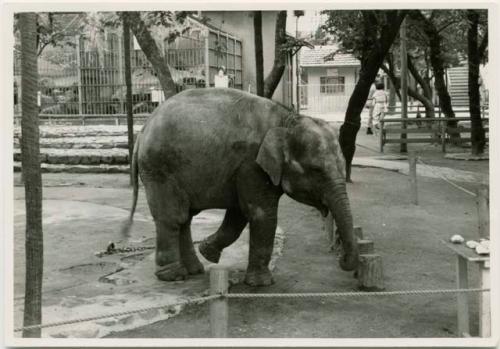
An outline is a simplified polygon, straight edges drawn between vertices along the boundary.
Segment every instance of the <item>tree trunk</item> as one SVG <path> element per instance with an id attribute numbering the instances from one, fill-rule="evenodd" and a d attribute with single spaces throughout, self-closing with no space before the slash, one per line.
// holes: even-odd
<path id="1" fill-rule="evenodd" d="M 410 55 L 408 55 L 408 68 L 410 72 L 415 79 L 416 82 L 422 87 L 423 95 L 420 95 L 415 88 L 415 96 L 408 93 L 411 97 L 416 99 L 423 104 L 426 111 L 426 117 L 432 118 L 435 117 L 434 106 L 432 102 L 432 90 L 430 86 L 426 80 L 422 77 L 414 65 L 412 59 Z"/>
<path id="2" fill-rule="evenodd" d="M 287 11 L 280 11 L 277 16 L 276 22 L 275 37 L 275 44 L 274 63 L 271 71 L 264 81 L 264 97 L 271 99 L 280 81 L 282 76 L 285 69 L 286 59 L 286 51 L 283 46 L 286 42 L 286 31 Z"/>
<path id="3" fill-rule="evenodd" d="M 19 18 L 19 24 L 21 35 L 21 69 L 22 101 L 21 140 L 22 170 L 24 179 L 26 211 L 26 232 L 25 243 L 26 263 L 24 317 L 23 324 L 27 326 L 40 324 L 42 319 L 42 291 L 43 269 L 43 241 L 42 218 L 42 186 L 40 164 L 39 133 L 37 95 L 38 85 L 37 50 L 37 15 L 33 13 L 20 13 Z M 23 330 L 23 337 L 41 337 L 41 329 Z"/>
<path id="4" fill-rule="evenodd" d="M 145 55 L 151 64 L 158 78 L 166 99 L 176 94 L 177 92 L 175 83 L 172 77 L 167 63 L 163 57 L 161 50 L 157 45 L 148 28 L 140 16 L 140 12 L 124 12 L 122 20 L 127 21 L 136 39 Z"/>
<path id="5" fill-rule="evenodd" d="M 262 26 L 262 11 L 254 11 L 254 34 L 255 48 L 256 70 L 256 88 L 258 96 L 264 96 L 264 74 L 263 51 Z"/>
<path id="6" fill-rule="evenodd" d="M 131 167 L 132 165 L 132 157 L 134 144 L 133 121 L 133 111 L 132 88 L 131 66 L 130 47 L 130 29 L 128 21 L 123 21 L 123 32 L 124 54 L 124 68 L 126 88 L 126 102 L 127 124 L 128 143 L 129 157 L 129 161 Z M 130 183 L 133 184 L 133 172 L 131 168 L 130 173 Z"/>
<path id="7" fill-rule="evenodd" d="M 383 27 L 379 42 L 367 54 L 366 59 L 362 59 L 362 65 L 360 73 L 360 77 L 349 100 L 344 122 L 340 128 L 339 140 L 346 163 L 346 180 L 350 183 L 351 165 L 356 147 L 356 137 L 361 125 L 361 113 L 368 97 L 371 85 L 375 79 L 379 69 L 399 30 L 400 25 L 406 14 L 406 11 L 395 11 L 389 10 L 387 16 L 387 22 Z"/>
<path id="8" fill-rule="evenodd" d="M 485 143 L 485 131 L 482 124 L 480 105 L 479 76 L 480 55 L 478 48 L 478 36 L 479 14 L 474 10 L 467 10 L 467 17 L 469 24 L 467 35 L 468 45 L 468 83 L 469 105 L 471 124 L 471 132 L 472 154 L 477 155 L 484 153 Z"/>

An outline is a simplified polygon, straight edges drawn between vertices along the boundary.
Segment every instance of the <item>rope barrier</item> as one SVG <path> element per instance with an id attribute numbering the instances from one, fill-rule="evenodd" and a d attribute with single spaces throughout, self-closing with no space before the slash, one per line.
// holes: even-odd
<path id="1" fill-rule="evenodd" d="M 489 289 L 474 288 L 472 289 L 448 289 L 426 290 L 414 290 L 392 291 L 368 292 L 340 292 L 318 293 L 264 293 L 260 294 L 236 293 L 226 294 L 225 297 L 230 298 L 305 298 L 317 298 L 340 297 L 362 297 L 408 295 L 417 295 L 440 294 L 461 293 L 484 292 L 489 292 Z"/>
<path id="2" fill-rule="evenodd" d="M 56 327 L 73 324 L 129 315 L 155 310 L 204 302 L 222 298 L 238 299 L 263 298 L 318 298 L 341 297 L 376 297 L 385 296 L 408 295 L 448 294 L 457 293 L 466 293 L 487 292 L 491 289 L 471 288 L 473 289 L 448 289 L 426 290 L 413 290 L 391 291 L 369 292 L 337 292 L 315 293 L 264 293 L 260 294 L 242 293 L 234 293 L 218 294 L 201 297 L 166 305 L 140 308 L 128 311 L 119 312 L 91 317 L 34 325 L 15 328 L 13 332 L 18 332 L 31 329 Z"/>
<path id="3" fill-rule="evenodd" d="M 428 169 L 439 177 L 446 182 L 456 188 L 474 197 L 478 196 L 474 193 L 466 189 L 455 183 L 454 183 L 438 172 L 433 170 L 432 167 L 424 162 L 419 158 L 417 158 L 418 162 L 427 167 Z"/>
<path id="4" fill-rule="evenodd" d="M 55 322 L 50 323 L 33 325 L 22 327 L 15 328 L 13 332 L 19 332 L 25 330 L 40 328 L 58 327 L 60 326 L 79 323 L 92 321 L 121 316 L 128 315 L 145 312 L 153 310 L 158 310 L 166 308 L 169 308 L 203 302 L 210 300 L 217 299 L 221 297 L 221 295 L 209 295 L 211 296 L 206 296 L 183 301 L 176 303 L 165 305 L 159 306 L 147 307 L 126 311 L 109 314 L 100 315 L 91 317 Z"/>
<path id="5" fill-rule="evenodd" d="M 356 142 L 356 146 L 358 146 L 362 148 L 364 148 L 378 154 L 379 154 L 381 153 L 377 150 L 367 146 L 357 143 Z"/>

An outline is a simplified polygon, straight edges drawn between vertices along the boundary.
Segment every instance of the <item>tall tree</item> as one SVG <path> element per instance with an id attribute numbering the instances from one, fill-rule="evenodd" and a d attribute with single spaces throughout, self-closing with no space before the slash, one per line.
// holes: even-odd
<path id="1" fill-rule="evenodd" d="M 471 123 L 471 132 L 472 154 L 478 155 L 484 152 L 486 142 L 485 137 L 485 131 L 483 127 L 481 118 L 480 93 L 479 86 L 480 70 L 479 68 L 481 61 L 484 57 L 487 46 L 487 42 L 488 38 L 486 29 L 481 42 L 479 42 L 479 35 L 480 13 L 478 10 L 467 10 L 467 14 L 468 28 L 467 32 L 468 54 L 468 82 L 469 104 Z"/>
<path id="2" fill-rule="evenodd" d="M 20 13 L 19 18 L 19 26 L 21 37 L 21 80 L 22 90 L 21 149 L 22 169 L 25 188 L 26 218 L 26 231 L 25 244 L 26 262 L 25 285 L 24 327 L 41 323 L 42 311 L 43 247 L 42 212 L 42 186 L 40 164 L 38 110 L 37 101 L 38 77 L 37 56 L 38 51 L 37 44 L 37 15 L 33 13 Z M 40 328 L 23 330 L 23 337 L 41 337 L 41 332 Z"/>
<path id="3" fill-rule="evenodd" d="M 186 26 L 182 31 L 174 27 L 182 23 L 183 25 L 186 18 L 190 13 L 185 11 L 174 12 L 168 11 L 156 11 L 154 12 L 122 12 L 118 13 L 118 18 L 128 22 L 128 24 L 138 43 L 141 49 L 152 66 L 157 76 L 164 93 L 166 99 L 177 93 L 176 85 L 173 79 L 161 45 L 155 40 L 154 29 L 159 27 L 171 29 L 166 39 L 171 42 L 181 35 L 183 31 L 189 29 Z M 103 21 L 104 25 L 116 25 L 120 22 L 111 16 L 112 20 Z"/>
<path id="4" fill-rule="evenodd" d="M 253 15 L 254 35 L 255 50 L 256 72 L 256 90 L 258 96 L 264 96 L 264 68 L 263 49 L 262 26 L 262 11 L 254 11 Z"/>
<path id="5" fill-rule="evenodd" d="M 457 23 L 456 14 L 450 11 L 434 10 L 425 12 L 418 10 L 409 11 L 412 19 L 419 24 L 419 28 L 426 36 L 428 41 L 430 62 L 434 75 L 434 86 L 439 98 L 439 104 L 442 111 L 446 117 L 451 118 L 455 117 L 449 93 L 447 88 L 445 71 L 446 63 L 444 59 L 445 55 L 443 51 L 443 31 L 451 25 Z M 446 123 L 450 128 L 457 128 L 457 122 L 453 120 Z M 452 133 L 452 138 L 460 137 L 460 133 Z"/>
<path id="6" fill-rule="evenodd" d="M 361 113 L 366 102 L 370 88 L 386 56 L 398 33 L 401 24 L 406 15 L 406 10 L 384 10 L 380 11 L 368 10 L 361 11 L 323 11 L 329 16 L 323 28 L 334 35 L 341 44 L 343 50 L 354 54 L 361 62 L 360 75 L 349 101 L 345 116 L 344 122 L 341 127 L 339 140 L 346 163 L 346 180 L 351 182 L 351 165 L 356 147 L 356 137 L 361 125 Z"/>

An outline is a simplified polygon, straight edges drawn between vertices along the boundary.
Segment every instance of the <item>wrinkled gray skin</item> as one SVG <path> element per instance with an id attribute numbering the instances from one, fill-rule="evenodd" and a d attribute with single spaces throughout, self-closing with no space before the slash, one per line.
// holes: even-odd
<path id="1" fill-rule="evenodd" d="M 137 200 L 139 174 L 144 184 L 150 210 L 155 222 L 157 235 L 156 258 L 156 276 L 163 281 L 184 280 L 188 274 L 198 274 L 204 271 L 193 247 L 190 228 L 192 217 L 205 209 L 227 209 L 225 216 L 219 229 L 200 244 L 199 249 L 202 255 L 211 262 L 217 263 L 224 248 L 232 244 L 240 235 L 246 224 L 250 225 L 250 250 L 245 282 L 251 285 L 270 285 L 273 281 L 268 266 L 272 253 L 277 220 L 278 201 L 283 193 L 302 203 L 317 207 L 325 217 L 330 210 L 336 222 L 343 249 L 339 264 L 343 270 L 353 270 L 357 266 L 358 254 L 353 235 L 353 222 L 345 182 L 345 166 L 336 131 L 324 121 L 297 115 L 273 101 L 233 89 L 189 89 L 172 97 L 156 109 L 140 133 L 135 144 L 133 160 L 134 194 L 132 212 L 124 230 L 127 235 Z"/>

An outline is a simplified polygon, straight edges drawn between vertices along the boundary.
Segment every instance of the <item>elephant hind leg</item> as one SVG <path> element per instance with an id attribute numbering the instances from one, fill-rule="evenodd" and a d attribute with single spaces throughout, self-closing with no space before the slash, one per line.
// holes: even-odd
<path id="1" fill-rule="evenodd" d="M 222 250 L 237 240 L 241 234 L 248 221 L 244 214 L 242 212 L 239 207 L 234 207 L 226 210 L 225 216 L 221 225 L 216 232 L 208 237 L 202 242 L 200 243 L 199 248 L 200 253 L 209 261 L 214 263 L 218 263 Z"/>
<path id="2" fill-rule="evenodd" d="M 189 274 L 193 275 L 196 274 L 200 274 L 204 273 L 204 268 L 202 264 L 199 260 L 197 256 L 193 245 L 191 231 L 191 219 L 181 227 L 180 235 L 179 239 L 180 243 L 180 254 L 182 263 L 187 270 Z"/>
<path id="3" fill-rule="evenodd" d="M 159 219 L 155 219 L 156 230 L 157 232 L 156 253 L 155 258 L 156 266 L 156 270 L 155 274 L 158 279 L 165 281 L 174 281 L 183 280 L 187 277 L 188 271 L 181 261 L 181 252 L 179 247 L 180 227 L 176 224 L 171 224 L 167 221 Z"/>
<path id="4" fill-rule="evenodd" d="M 182 228 L 190 219 L 188 202 L 185 198 L 182 191 L 177 187 L 175 181 L 168 179 L 162 182 L 154 181 L 144 181 L 144 184 L 149 207 L 155 222 L 156 230 L 156 253 L 155 257 L 156 269 L 155 274 L 159 280 L 167 281 L 185 280 L 189 272 L 182 261 L 180 244 Z"/>

